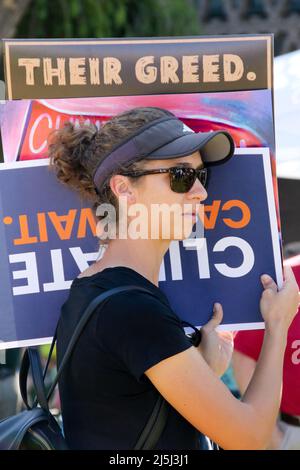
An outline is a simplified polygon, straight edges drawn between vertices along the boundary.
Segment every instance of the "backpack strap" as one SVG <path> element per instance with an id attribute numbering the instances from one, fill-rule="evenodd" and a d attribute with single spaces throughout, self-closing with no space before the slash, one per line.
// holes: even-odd
<path id="1" fill-rule="evenodd" d="M 167 401 L 159 394 L 158 398 L 155 405 L 151 415 L 142 432 L 136 444 L 135 445 L 134 450 L 150 450 L 154 448 L 158 441 L 163 431 L 166 424 L 167 419 L 169 410 L 169 405 Z"/>
<path id="2" fill-rule="evenodd" d="M 49 409 L 48 402 L 46 395 L 44 382 L 43 377 L 43 371 L 42 367 L 39 353 L 37 347 L 30 347 L 25 350 L 21 363 L 19 375 L 19 383 L 20 391 L 23 401 L 28 411 L 36 407 L 38 402 L 43 410 L 49 413 Z M 29 405 L 27 389 L 27 382 L 29 367 L 31 367 L 31 373 L 34 387 L 37 399 L 32 406 Z"/>
<path id="3" fill-rule="evenodd" d="M 84 312 L 74 332 L 68 345 L 60 365 L 53 383 L 47 395 L 47 399 L 49 400 L 53 392 L 64 369 L 66 364 L 70 357 L 74 349 L 76 344 L 86 325 L 95 311 L 97 307 L 101 304 L 102 309 L 106 303 L 111 296 L 124 292 L 135 290 L 139 290 L 149 294 L 154 297 L 157 298 L 151 291 L 145 288 L 138 286 L 130 285 L 132 286 L 124 286 L 111 289 L 98 296 L 92 300 Z"/>
<path id="4" fill-rule="evenodd" d="M 101 303 L 101 309 L 111 296 L 123 292 L 138 290 L 147 293 L 156 298 L 155 294 L 149 290 L 140 286 L 130 285 L 113 288 L 99 295 L 92 300 L 85 310 L 73 333 L 59 367 L 55 378 L 49 390 L 48 394 L 44 397 L 45 391 L 43 378 L 45 378 L 57 338 L 57 327 L 53 338 L 43 376 L 41 372 L 36 366 L 36 353 L 32 353 L 28 352 L 31 348 L 26 349 L 22 362 L 20 372 L 20 389 L 23 400 L 27 408 L 29 409 L 27 393 L 27 378 L 30 364 L 32 369 L 32 374 L 36 374 L 36 379 L 33 379 L 37 395 L 37 399 L 33 407 L 38 403 L 49 412 L 48 402 L 71 355 L 79 338 L 88 322 L 97 308 Z M 159 393 L 157 401 L 150 417 L 135 446 L 135 449 L 149 449 L 154 447 L 158 440 L 163 430 L 166 423 L 169 405 Z"/>

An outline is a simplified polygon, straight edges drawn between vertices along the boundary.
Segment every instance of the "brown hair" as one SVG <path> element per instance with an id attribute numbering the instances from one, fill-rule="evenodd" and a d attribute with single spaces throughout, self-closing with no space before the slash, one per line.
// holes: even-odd
<path id="1" fill-rule="evenodd" d="M 107 178 L 101 190 L 96 191 L 93 180 L 93 176 L 99 164 L 105 155 L 109 153 L 113 148 L 127 138 L 143 125 L 154 120 L 161 118 L 167 115 L 174 116 L 170 111 L 155 107 L 138 107 L 117 115 L 108 121 L 98 130 L 94 124 L 87 125 L 82 122 L 77 128 L 70 122 L 65 123 L 64 127 L 51 133 L 48 140 L 49 147 L 50 168 L 54 170 L 58 179 L 71 188 L 79 192 L 82 197 L 90 201 L 95 209 L 100 203 L 108 203 L 113 204 L 118 215 L 118 208 L 117 201 L 109 185 L 110 177 L 125 169 L 133 169 L 140 168 L 142 161 L 128 165 L 121 165 L 111 174 Z"/>

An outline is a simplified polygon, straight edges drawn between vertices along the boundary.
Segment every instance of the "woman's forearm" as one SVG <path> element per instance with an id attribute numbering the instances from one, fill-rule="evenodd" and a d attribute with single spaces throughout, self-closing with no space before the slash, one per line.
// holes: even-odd
<path id="1" fill-rule="evenodd" d="M 263 344 L 259 359 L 253 375 L 242 399 L 243 402 L 251 406 L 254 413 L 260 424 L 257 431 L 262 434 L 262 440 L 264 435 L 266 436 L 266 444 L 271 432 L 275 425 L 281 398 L 283 367 L 283 361 L 286 344 L 287 334 L 284 329 L 279 328 L 275 331 L 270 332 L 266 330 Z"/>

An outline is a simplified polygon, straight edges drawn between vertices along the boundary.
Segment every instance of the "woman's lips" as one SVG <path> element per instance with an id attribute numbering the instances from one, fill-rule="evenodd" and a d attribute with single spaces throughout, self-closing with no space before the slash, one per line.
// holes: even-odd
<path id="1" fill-rule="evenodd" d="M 194 213 L 184 213 L 183 216 L 187 216 L 195 218 L 196 216 L 196 212 L 192 212 Z"/>

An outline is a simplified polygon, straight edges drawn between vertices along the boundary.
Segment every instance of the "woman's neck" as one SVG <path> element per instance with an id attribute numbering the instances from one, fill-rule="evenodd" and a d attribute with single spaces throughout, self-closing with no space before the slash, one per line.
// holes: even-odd
<path id="1" fill-rule="evenodd" d="M 159 274 L 160 268 L 165 254 L 169 248 L 170 240 L 146 240 L 140 239 L 136 240 L 128 239 L 116 239 L 110 241 L 108 246 L 104 253 L 103 257 L 95 263 L 99 272 L 107 267 L 122 266 L 128 267 L 136 271 L 158 287 Z"/>

